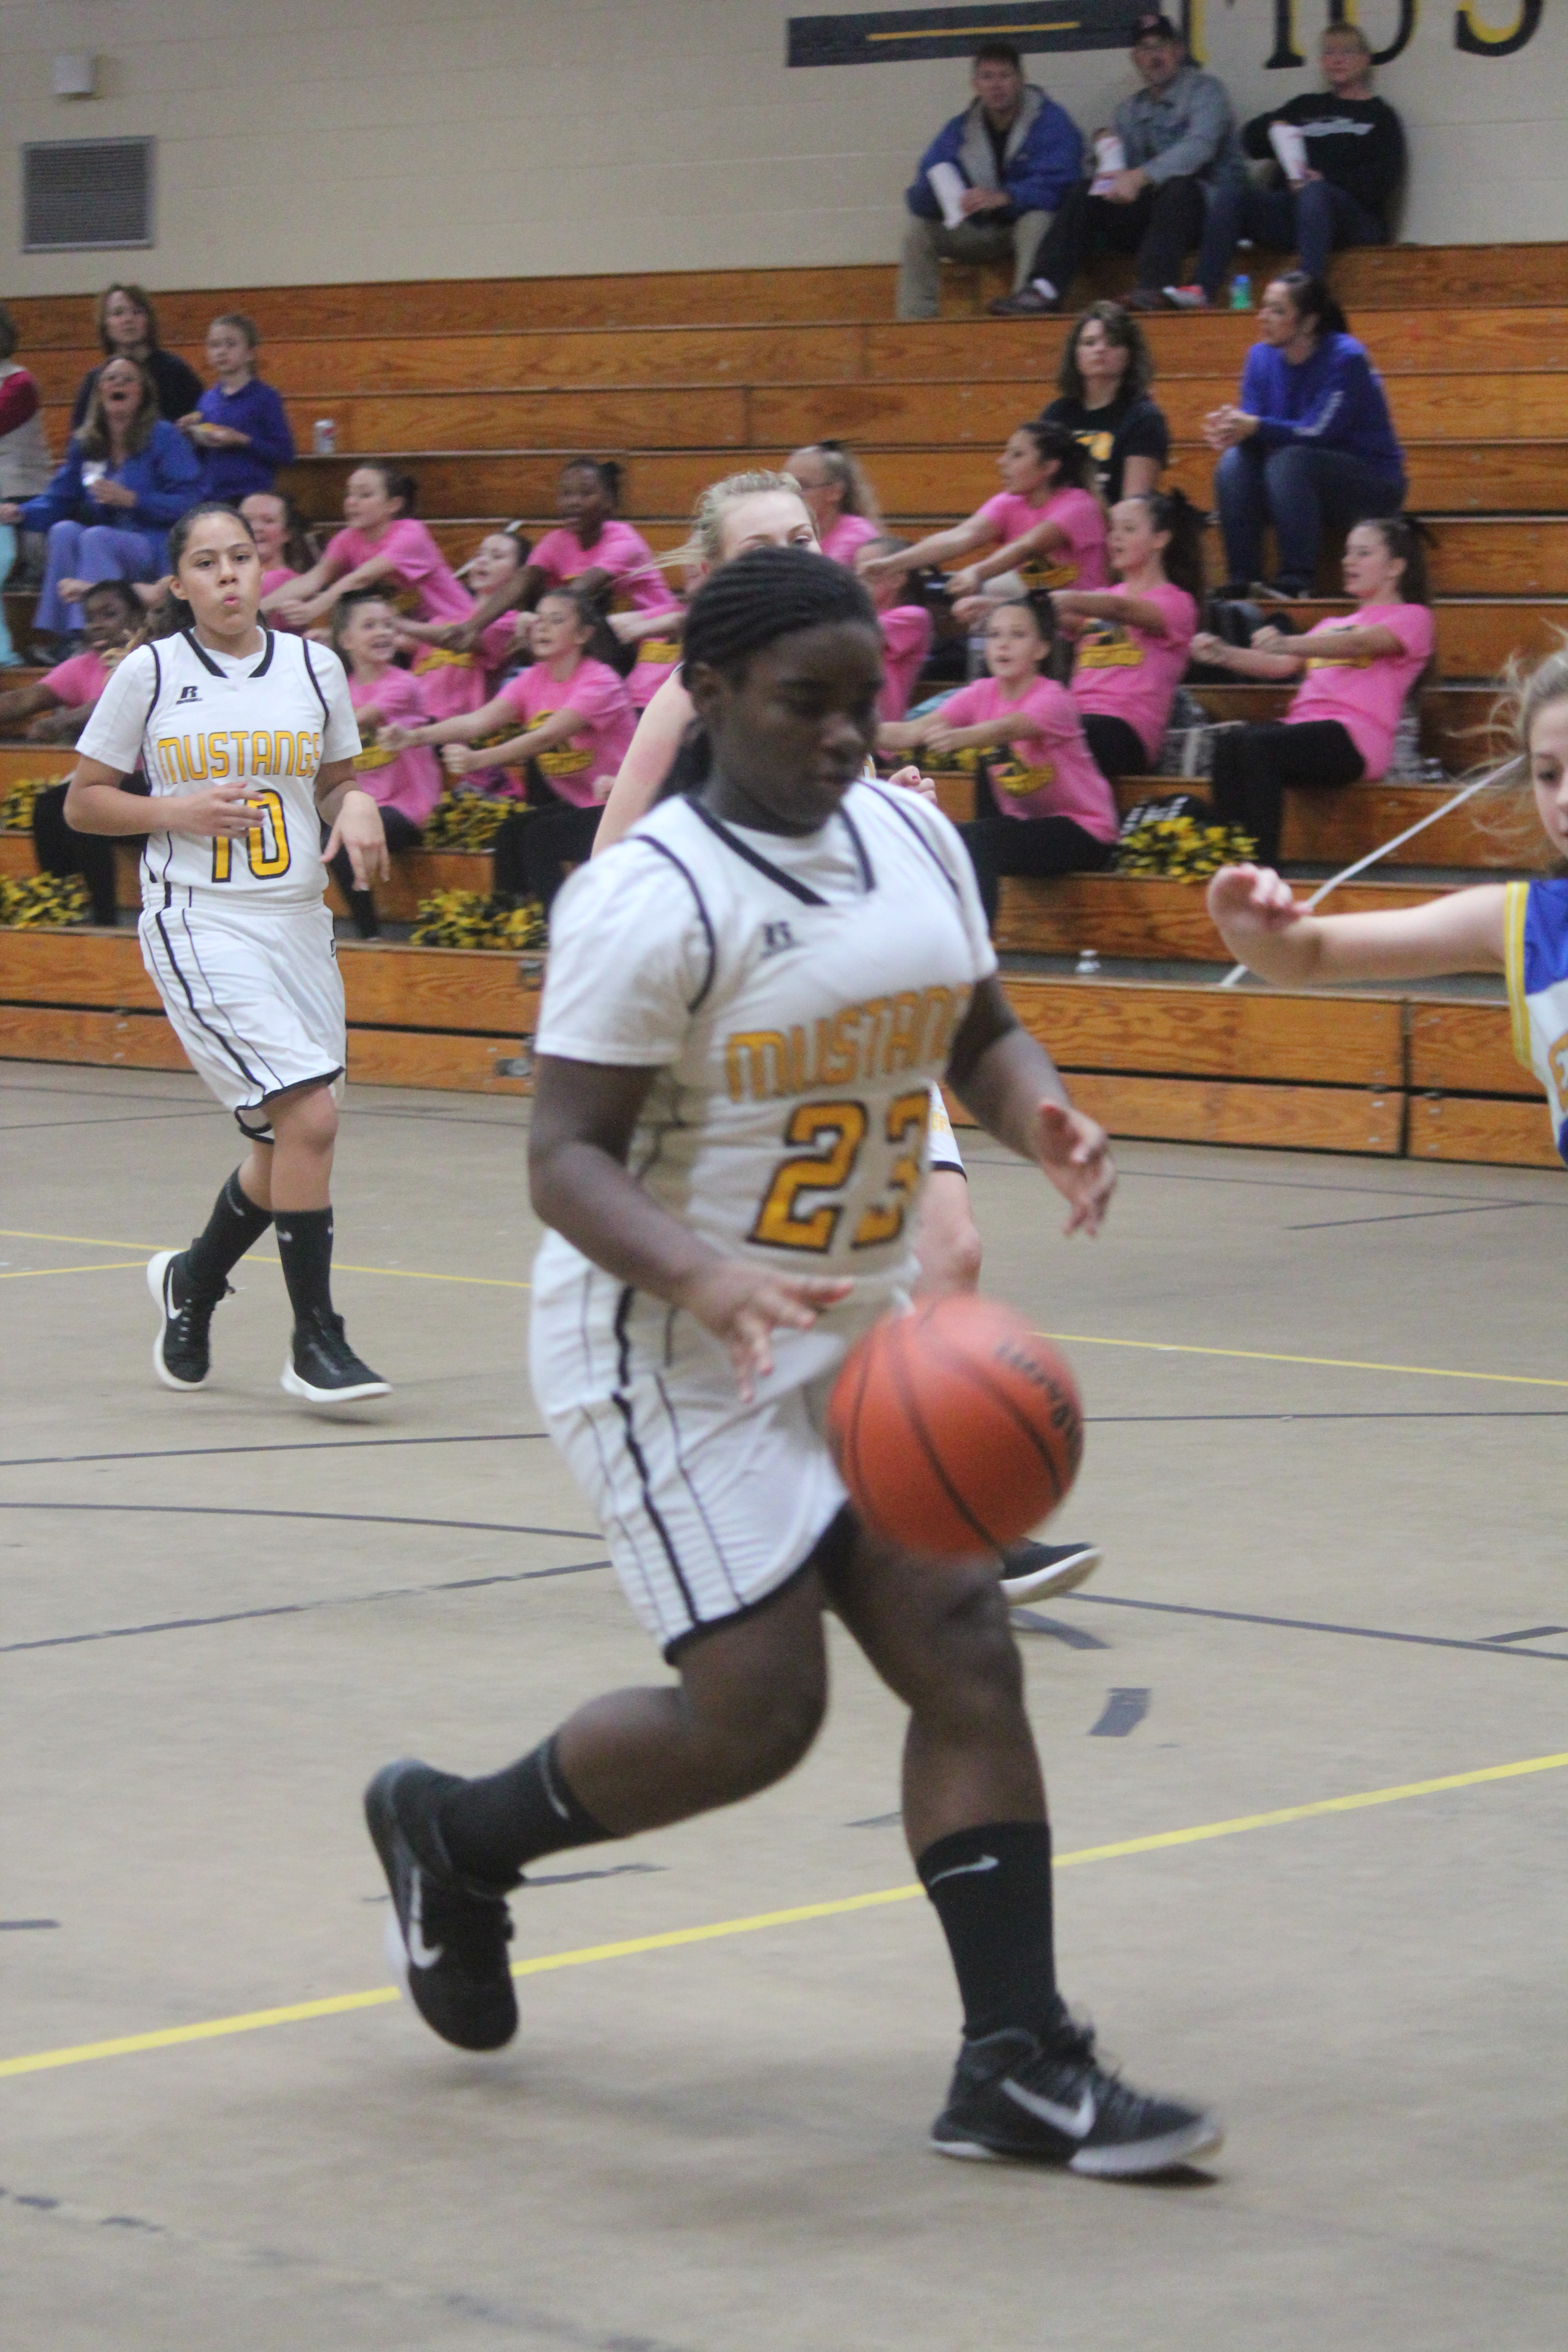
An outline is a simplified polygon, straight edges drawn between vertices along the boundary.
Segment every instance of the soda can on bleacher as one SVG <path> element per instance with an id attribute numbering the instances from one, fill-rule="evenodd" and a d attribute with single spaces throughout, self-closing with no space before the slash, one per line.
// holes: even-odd
<path id="1" fill-rule="evenodd" d="M 337 450 L 336 422 L 331 417 L 315 419 L 312 430 L 313 436 L 312 446 L 315 456 L 335 456 Z"/>
<path id="2" fill-rule="evenodd" d="M 1230 307 L 1233 312 L 1245 312 L 1252 310 L 1251 280 L 1249 275 L 1238 274 L 1232 280 L 1230 298 Z"/>

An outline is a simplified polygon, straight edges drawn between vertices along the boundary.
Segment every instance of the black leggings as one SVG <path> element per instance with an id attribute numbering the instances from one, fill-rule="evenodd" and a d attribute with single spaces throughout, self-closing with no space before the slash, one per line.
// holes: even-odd
<path id="1" fill-rule="evenodd" d="M 1128 721 L 1110 714 L 1090 713 L 1082 716 L 1083 732 L 1094 760 L 1102 775 L 1114 784 L 1124 775 L 1147 773 L 1151 763 L 1143 741 Z"/>
<path id="2" fill-rule="evenodd" d="M 1223 823 L 1241 827 L 1255 838 L 1260 862 L 1272 866 L 1279 857 L 1284 792 L 1287 786 L 1342 787 L 1364 777 L 1364 759 L 1341 722 L 1324 720 L 1298 723 L 1261 722 L 1222 730 L 1215 738 L 1213 796 L 1213 811 Z"/>
<path id="3" fill-rule="evenodd" d="M 1099 869 L 1110 861 L 1116 845 L 1097 839 L 1073 820 L 1054 816 L 1019 819 L 999 814 L 984 769 L 976 775 L 976 816 L 958 828 L 972 860 L 988 927 L 994 928 L 998 908 L 1000 878 L 1006 875 L 1043 877 Z"/>
<path id="4" fill-rule="evenodd" d="M 566 866 L 583 863 L 590 856 L 603 811 L 600 805 L 579 807 L 557 802 L 552 806 L 516 812 L 504 820 L 494 839 L 493 887 L 498 894 L 538 900 L 547 915 L 566 877 Z"/>
<path id="5" fill-rule="evenodd" d="M 39 792 L 34 802 L 32 825 L 35 852 L 41 872 L 57 876 L 80 875 L 86 881 L 91 899 L 93 923 L 112 929 L 117 921 L 117 877 L 114 837 L 82 834 L 68 826 L 63 809 L 68 787 L 62 783 Z"/>
<path id="6" fill-rule="evenodd" d="M 367 940 L 379 937 L 379 920 L 373 893 L 354 887 L 351 862 L 346 849 L 340 849 L 330 863 L 331 871 L 346 898 L 359 936 Z M 422 830 L 395 807 L 383 806 L 380 811 L 388 850 L 395 851 L 419 846 L 423 839 Z"/>

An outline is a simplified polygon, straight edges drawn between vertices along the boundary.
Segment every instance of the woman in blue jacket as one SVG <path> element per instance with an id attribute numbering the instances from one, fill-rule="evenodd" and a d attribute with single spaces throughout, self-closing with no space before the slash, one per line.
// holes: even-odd
<path id="1" fill-rule="evenodd" d="M 170 527 L 202 494 L 202 461 L 177 427 L 160 417 L 154 382 L 136 361 L 119 355 L 106 362 L 99 373 L 83 425 L 72 436 L 67 456 L 47 489 L 18 508 L 0 509 L 0 520 L 19 520 L 26 530 L 48 532 L 44 588 L 37 608 L 36 627 L 41 635 L 55 636 L 82 626 L 80 607 L 61 598 L 61 582 L 91 583 L 107 579 L 152 580 L 166 569 L 165 534 Z"/>
<path id="2" fill-rule="evenodd" d="M 1204 437 L 1221 456 L 1214 479 L 1231 593 L 1245 593 L 1255 584 L 1283 599 L 1310 593 L 1324 529 L 1395 513 L 1405 502 L 1405 468 L 1382 384 L 1363 346 L 1349 333 L 1344 314 L 1320 278 L 1295 270 L 1269 282 L 1258 309 L 1261 340 L 1247 356 L 1238 404 L 1217 408 L 1205 419 Z M 1263 579 L 1263 534 L 1272 525 L 1279 552 L 1276 575 Z"/>

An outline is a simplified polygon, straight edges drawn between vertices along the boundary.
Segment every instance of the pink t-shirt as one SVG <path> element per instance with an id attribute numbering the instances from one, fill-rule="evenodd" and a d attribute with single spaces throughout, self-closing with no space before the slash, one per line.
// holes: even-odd
<path id="1" fill-rule="evenodd" d="M 884 683 L 878 705 L 880 719 L 889 722 L 902 720 L 931 644 L 933 626 L 932 616 L 923 605 L 893 606 L 878 615 L 884 646 Z"/>
<path id="2" fill-rule="evenodd" d="M 68 709 L 96 703 L 107 687 L 111 672 L 98 653 L 88 647 L 50 669 L 40 681 Z"/>
<path id="3" fill-rule="evenodd" d="M 411 672 L 420 682 L 429 719 L 441 719 L 479 709 L 492 696 L 487 676 L 502 667 L 514 648 L 517 614 L 510 611 L 488 625 L 472 651 L 461 652 L 437 646 L 418 646 L 411 653 Z"/>
<path id="4" fill-rule="evenodd" d="M 881 535 L 880 527 L 864 516 L 841 514 L 828 530 L 822 534 L 819 542 L 821 554 L 853 571 L 857 553 L 868 541 Z"/>
<path id="5" fill-rule="evenodd" d="M 474 610 L 473 599 L 457 579 L 426 527 L 413 517 L 396 519 L 374 540 L 351 528 L 338 531 L 329 542 L 325 554 L 339 577 L 379 557 L 392 559 L 393 572 L 381 583 L 399 608 L 422 621 L 452 622 L 467 620 Z"/>
<path id="6" fill-rule="evenodd" d="M 261 595 L 263 600 L 287 583 L 299 577 L 298 573 L 287 566 L 279 566 L 264 570 L 261 580 Z M 295 634 L 300 633 L 298 625 L 284 621 L 271 614 L 263 615 L 264 625 Z"/>
<path id="7" fill-rule="evenodd" d="M 427 747 L 414 747 L 394 754 L 373 744 L 359 754 L 354 761 L 358 784 L 384 807 L 395 808 L 412 824 L 421 826 L 441 796 L 443 776 L 437 755 Z M 374 682 L 350 676 L 350 698 L 356 711 L 374 705 L 385 721 L 419 727 L 431 717 L 418 682 L 406 671 L 393 667 Z"/>
<path id="8" fill-rule="evenodd" d="M 616 517 L 605 522 L 598 539 L 585 549 L 573 530 L 560 527 L 549 532 L 533 547 L 529 562 L 545 573 L 551 585 L 567 584 L 587 572 L 597 569 L 609 574 L 616 583 L 611 598 L 611 610 L 649 612 L 667 609 L 673 600 L 665 574 L 655 563 L 651 550 L 636 529 Z"/>
<path id="9" fill-rule="evenodd" d="M 1363 759 L 1366 780 L 1376 780 L 1385 773 L 1405 698 L 1431 656 L 1435 646 L 1435 618 L 1427 605 L 1404 602 L 1385 606 L 1363 606 L 1353 614 L 1321 621 L 1300 642 L 1310 645 L 1346 629 L 1388 628 L 1406 649 L 1397 656 L 1361 656 L 1337 661 L 1330 652 L 1309 657 L 1309 667 L 1286 715 L 1286 724 L 1331 720 L 1342 724 Z"/>
<path id="10" fill-rule="evenodd" d="M 1089 634 L 1079 639 L 1070 690 L 1079 711 L 1118 717 L 1134 729 L 1151 759 L 1158 757 L 1174 694 L 1187 663 L 1189 646 L 1197 625 L 1197 607 L 1190 593 L 1166 582 L 1138 595 L 1158 607 L 1165 619 L 1163 636 L 1114 621 L 1091 624 Z M 1118 583 L 1109 593 L 1125 593 Z"/>
<path id="11" fill-rule="evenodd" d="M 625 682 L 635 710 L 642 711 L 679 663 L 683 647 L 679 631 L 667 635 L 650 635 L 638 641 L 637 663 Z M 659 608 L 675 619 L 684 608 L 674 601 Z"/>
<path id="12" fill-rule="evenodd" d="M 585 723 L 570 737 L 534 755 L 550 786 L 562 800 L 579 807 L 595 806 L 605 799 L 628 749 L 637 719 L 623 681 L 607 664 L 583 658 L 567 679 L 556 681 L 544 663 L 537 663 L 505 682 L 499 693 L 516 709 L 525 730 L 568 708 L 580 714 Z"/>
<path id="13" fill-rule="evenodd" d="M 1022 494 L 999 492 L 978 510 L 996 532 L 998 547 L 1009 544 L 1044 522 L 1052 522 L 1067 534 L 1068 550 L 1033 559 L 1017 568 L 1030 591 L 1076 587 L 1086 590 L 1099 589 L 1107 583 L 1106 519 L 1099 501 L 1088 491 L 1069 487 L 1056 492 L 1039 505 L 1032 505 Z"/>
<path id="14" fill-rule="evenodd" d="M 1099 841 L 1114 841 L 1121 827 L 1112 789 L 1093 761 L 1072 697 L 1053 680 L 1037 677 L 1021 695 L 1005 693 L 998 681 L 989 677 L 960 689 L 941 707 L 942 724 L 956 728 L 982 725 L 1023 709 L 1038 720 L 1041 732 L 1003 746 L 988 755 L 991 782 L 999 812 L 1021 819 L 1058 816 L 1070 819 Z"/>

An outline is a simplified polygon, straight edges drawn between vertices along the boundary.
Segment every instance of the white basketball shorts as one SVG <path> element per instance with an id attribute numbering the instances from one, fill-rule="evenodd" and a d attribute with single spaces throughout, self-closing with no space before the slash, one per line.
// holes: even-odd
<path id="1" fill-rule="evenodd" d="M 536 1400 L 557 1444 L 605 1531 L 611 1557 L 637 1615 L 669 1656 L 693 1632 L 742 1614 L 771 1596 L 804 1566 L 847 1497 L 822 1433 L 828 1392 L 848 1347 L 887 1307 L 883 1286 L 825 1315 L 810 1331 L 773 1333 L 774 1370 L 744 1404 L 727 1350 L 689 1315 L 619 1284 L 552 1239 L 536 1265 L 531 1327 L 531 1372 Z"/>
<path id="2" fill-rule="evenodd" d="M 965 1174 L 964 1166 L 941 1087 L 933 1084 L 931 1090 L 931 1108 L 928 1140 L 928 1170 L 932 1172 L 943 1171 Z"/>
<path id="3" fill-rule="evenodd" d="M 267 1133 L 269 1122 L 262 1107 L 274 1096 L 310 1081 L 341 1077 L 346 1056 L 345 1006 L 330 911 L 322 902 L 257 911 L 212 905 L 181 891 L 173 905 L 144 908 L 138 926 L 143 961 L 192 1066 L 247 1133 Z"/>

